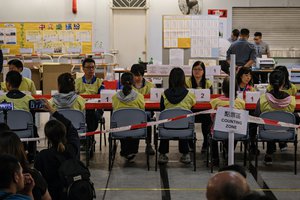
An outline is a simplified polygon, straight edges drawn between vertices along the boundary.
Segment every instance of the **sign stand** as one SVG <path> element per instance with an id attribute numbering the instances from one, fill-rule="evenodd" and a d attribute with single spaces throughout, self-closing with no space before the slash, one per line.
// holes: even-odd
<path id="1" fill-rule="evenodd" d="M 235 65 L 236 59 L 235 54 L 231 54 L 230 57 L 230 95 L 230 111 L 232 112 L 234 107 L 235 99 L 235 81 L 236 83 L 235 76 Z M 234 132 L 232 131 L 230 131 L 228 137 L 228 165 L 233 165 L 234 163 Z"/>

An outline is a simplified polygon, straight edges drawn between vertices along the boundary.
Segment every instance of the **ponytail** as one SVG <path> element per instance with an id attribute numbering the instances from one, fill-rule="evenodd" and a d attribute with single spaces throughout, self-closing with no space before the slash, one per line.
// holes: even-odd
<path id="1" fill-rule="evenodd" d="M 280 98 L 280 97 L 282 93 L 280 90 L 280 88 L 284 85 L 285 81 L 285 77 L 283 72 L 278 70 L 273 70 L 275 71 L 271 72 L 270 77 L 269 76 L 271 86 L 273 87 L 274 97 L 279 98 Z"/>
<path id="2" fill-rule="evenodd" d="M 132 90 L 133 80 L 133 74 L 129 72 L 126 72 L 122 74 L 121 79 L 121 83 L 123 86 L 123 87 L 122 91 L 125 96 L 129 95 L 130 94 Z"/>
<path id="3" fill-rule="evenodd" d="M 65 145 L 61 142 L 59 142 L 57 147 L 57 151 L 61 153 L 63 153 L 65 150 Z"/>

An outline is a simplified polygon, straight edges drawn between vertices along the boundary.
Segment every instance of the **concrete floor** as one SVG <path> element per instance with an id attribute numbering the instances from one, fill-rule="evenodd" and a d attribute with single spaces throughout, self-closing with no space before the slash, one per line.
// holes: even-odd
<path id="1" fill-rule="evenodd" d="M 118 200 L 116 199 L 129 200 L 138 200 L 142 199 L 147 200 L 168 199 L 163 197 L 168 193 L 164 192 L 160 171 L 155 171 L 154 167 L 155 163 L 155 156 L 150 156 L 150 171 L 147 171 L 145 149 L 145 143 L 141 140 L 140 145 L 139 153 L 136 158 L 134 163 L 129 163 L 119 156 L 120 147 L 118 146 L 116 157 L 112 171 L 109 174 L 108 167 L 108 148 L 102 144 L 102 150 L 100 153 L 99 144 L 99 134 L 96 137 L 96 152 L 90 163 L 91 178 L 94 183 L 97 195 L 97 199 Z M 206 156 L 200 153 L 202 138 L 201 129 L 198 123 L 196 126 L 197 134 L 197 171 L 194 173 L 192 165 L 185 165 L 179 162 L 180 155 L 178 152 L 177 142 L 170 142 L 170 152 L 169 156 L 170 160 L 164 172 L 167 172 L 167 179 L 169 183 L 171 200 L 184 199 L 206 199 L 205 195 L 206 191 L 206 185 L 208 180 L 212 175 L 206 165 Z M 263 164 L 264 151 L 260 145 L 261 153 L 259 157 L 258 170 L 258 175 L 262 178 L 258 184 L 253 176 L 247 168 L 247 180 L 252 190 L 263 192 L 260 186 L 262 181 L 266 183 L 275 197 L 274 199 L 292 200 L 296 199 L 300 199 L 300 175 L 294 175 L 293 170 L 293 145 L 289 144 L 288 152 L 281 153 L 278 149 L 273 158 L 273 165 L 268 167 Z M 236 164 L 243 165 L 243 155 L 238 145 L 235 152 L 235 160 Z M 42 137 L 42 129 L 45 120 L 41 119 L 39 132 Z M 38 146 L 44 149 L 45 143 L 41 142 Z M 109 119 L 109 113 L 105 112 L 106 119 Z M 106 127 L 109 127 L 109 120 L 106 120 Z M 82 152 L 82 161 L 85 161 L 84 156 Z M 216 172 L 217 168 L 213 171 Z"/>

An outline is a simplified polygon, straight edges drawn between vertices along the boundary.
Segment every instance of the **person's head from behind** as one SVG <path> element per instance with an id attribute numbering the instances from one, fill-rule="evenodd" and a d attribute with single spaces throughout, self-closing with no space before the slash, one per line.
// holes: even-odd
<path id="1" fill-rule="evenodd" d="M 248 29 L 244 28 L 242 29 L 241 29 L 240 33 L 240 37 L 243 39 L 248 39 L 249 37 L 250 31 Z"/>
<path id="2" fill-rule="evenodd" d="M 269 78 L 270 85 L 273 87 L 273 90 L 275 94 L 279 94 L 280 90 L 283 88 L 285 81 L 285 77 L 283 72 L 278 70 L 275 70 L 271 72 Z"/>
<path id="3" fill-rule="evenodd" d="M 254 41 L 256 45 L 257 43 L 257 45 L 261 43 L 262 39 L 262 33 L 260 32 L 255 32 L 254 35 Z"/>
<path id="4" fill-rule="evenodd" d="M 216 174 L 209 179 L 207 186 L 206 196 L 208 200 L 220 200 L 218 199 L 227 200 L 239 200 L 245 195 L 249 192 L 249 186 L 246 180 L 243 176 L 236 172 L 230 171 L 224 171 Z"/>
<path id="5" fill-rule="evenodd" d="M 181 88 L 185 87 L 185 76 L 184 71 L 180 68 L 176 67 L 172 69 L 169 75 L 169 88 L 172 89 L 177 88 Z"/>
<path id="6" fill-rule="evenodd" d="M 4 190 L 9 189 L 16 193 L 17 191 L 21 191 L 24 187 L 24 181 L 23 170 L 17 158 L 7 154 L 4 154 L 0 155 L 0 182 L 0 190 Z"/>
<path id="7" fill-rule="evenodd" d="M 51 120 L 47 122 L 44 129 L 45 135 L 48 139 L 52 147 L 53 147 L 59 152 L 63 152 L 65 151 L 66 137 L 66 127 L 60 121 L 56 120 Z"/>
<path id="8" fill-rule="evenodd" d="M 92 79 L 93 75 L 94 77 L 95 72 L 96 64 L 94 59 L 90 58 L 85 58 L 82 63 L 82 68 L 85 75 L 85 78 L 88 79 Z"/>
<path id="9" fill-rule="evenodd" d="M 240 32 L 238 29 L 233 29 L 235 30 L 232 30 L 231 36 L 231 40 L 234 41 L 235 41 L 239 38 Z"/>
<path id="10" fill-rule="evenodd" d="M 284 75 L 285 80 L 284 87 L 289 88 L 291 87 L 289 77 L 289 73 L 286 67 L 287 66 L 276 66 L 275 69 L 276 70 L 282 71 Z"/>
<path id="11" fill-rule="evenodd" d="M 9 61 L 8 62 L 9 71 L 16 71 L 20 73 L 23 71 L 23 64 L 21 60 L 17 59 L 13 59 Z"/>
<path id="12" fill-rule="evenodd" d="M 230 90 L 230 77 L 225 77 L 222 84 L 222 91 L 224 95 L 224 96 L 229 98 Z M 237 83 L 235 80 L 235 98 L 237 95 Z"/>
<path id="13" fill-rule="evenodd" d="M 140 64 L 136 64 L 132 65 L 130 72 L 133 74 L 134 78 L 134 84 L 138 84 L 142 83 L 144 74 L 145 72 L 144 66 Z"/>
<path id="14" fill-rule="evenodd" d="M 60 75 L 59 76 L 57 80 L 58 84 L 58 89 L 59 93 L 65 93 L 65 94 L 70 92 L 75 91 L 75 82 L 71 74 L 69 73 L 64 73 Z"/>
<path id="15" fill-rule="evenodd" d="M 252 84 L 252 72 L 251 68 L 247 67 L 241 67 L 236 76 L 236 78 L 238 86 L 245 86 L 249 84 Z"/>
<path id="16" fill-rule="evenodd" d="M 9 131 L 10 130 L 9 126 L 5 123 L 1 122 L 0 125 L 0 134 L 2 132 Z"/>
<path id="17" fill-rule="evenodd" d="M 205 88 L 206 81 L 205 76 L 206 76 L 205 74 L 206 70 L 205 69 L 205 65 L 204 63 L 200 61 L 197 61 L 193 64 L 192 69 L 192 86 L 193 88 L 197 88 L 197 84 L 196 80 L 200 80 L 200 86 L 203 88 Z"/>
<path id="18" fill-rule="evenodd" d="M 235 164 L 227 166 L 226 166 L 219 169 L 219 172 L 226 171 L 232 171 L 237 172 L 243 176 L 245 179 L 247 176 L 244 166 L 243 168 L 242 166 Z"/>
<path id="19" fill-rule="evenodd" d="M 122 86 L 123 86 L 122 91 L 125 96 L 129 95 L 131 93 L 134 80 L 133 80 L 134 78 L 132 77 L 134 77 L 132 73 L 130 72 L 126 72 L 122 74 L 121 78 L 121 82 Z"/>
<path id="20" fill-rule="evenodd" d="M 6 76 L 5 82 L 6 80 L 6 86 L 8 91 L 13 90 L 18 90 L 18 89 L 21 84 L 22 80 L 22 76 L 19 72 L 15 71 L 9 71 Z"/>
<path id="21" fill-rule="evenodd" d="M 14 156 L 18 159 L 24 169 L 26 167 L 27 163 L 26 155 L 24 149 L 23 145 L 20 139 L 14 132 L 10 131 L 2 131 L 4 132 L 0 132 L 0 155 L 5 154 L 13 155 Z"/>

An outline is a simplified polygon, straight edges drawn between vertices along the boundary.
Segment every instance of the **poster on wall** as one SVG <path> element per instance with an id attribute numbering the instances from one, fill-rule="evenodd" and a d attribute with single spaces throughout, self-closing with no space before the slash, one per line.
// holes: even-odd
<path id="1" fill-rule="evenodd" d="M 219 37 L 222 38 L 226 39 L 228 38 L 227 33 L 227 13 L 228 13 L 227 9 L 208 9 L 208 15 L 212 15 L 220 17 L 219 18 Z"/>
<path id="2" fill-rule="evenodd" d="M 197 15 L 201 13 L 202 7 L 202 1 L 204 0 L 178 0 L 178 4 L 179 8 L 184 15 Z"/>

